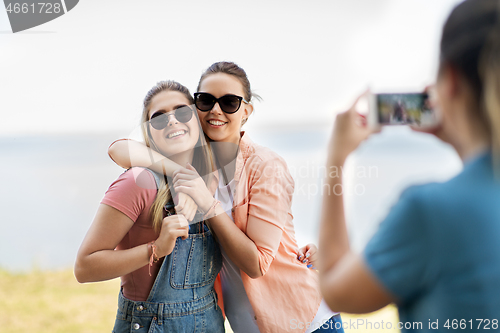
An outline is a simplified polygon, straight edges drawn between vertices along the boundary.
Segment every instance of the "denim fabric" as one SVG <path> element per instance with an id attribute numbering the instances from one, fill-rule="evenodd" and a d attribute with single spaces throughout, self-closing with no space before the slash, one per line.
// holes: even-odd
<path id="1" fill-rule="evenodd" d="M 221 268 L 222 260 L 219 246 L 206 225 L 199 223 L 190 226 L 189 236 L 185 241 L 178 237 L 173 252 L 165 258 L 148 297 L 147 301 L 133 301 L 125 298 L 120 291 L 117 315 L 113 333 L 134 332 L 140 333 L 181 332 L 224 332 L 224 323 L 221 310 L 217 304 L 217 296 L 214 290 L 214 281 Z"/>
<path id="2" fill-rule="evenodd" d="M 329 332 L 334 333 L 344 333 L 344 331 L 340 314 L 338 314 L 333 316 L 321 326 L 316 330 L 312 332 L 315 333 L 319 333 L 323 332 L 325 333 Z"/>

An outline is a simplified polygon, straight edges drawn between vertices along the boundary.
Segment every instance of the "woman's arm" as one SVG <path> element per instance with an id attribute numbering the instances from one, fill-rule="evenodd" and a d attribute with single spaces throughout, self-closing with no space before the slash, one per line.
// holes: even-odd
<path id="1" fill-rule="evenodd" d="M 127 169 L 133 166 L 145 167 L 164 175 L 172 176 L 175 171 L 181 167 L 181 166 L 143 144 L 134 140 L 128 139 L 122 139 L 115 141 L 109 146 L 108 151 L 109 156 L 115 163 L 124 168 Z"/>
<path id="2" fill-rule="evenodd" d="M 251 278 L 256 278 L 262 276 L 259 260 L 259 252 L 255 243 L 237 227 L 230 217 L 229 217 L 219 204 L 212 213 L 213 217 L 209 218 L 210 226 L 216 235 L 219 243 L 224 249 L 226 253 L 233 262 Z M 188 164 L 187 168 L 180 169 L 175 172 L 173 179 L 175 191 L 178 193 L 183 193 L 192 197 L 203 212 L 209 211 L 214 203 L 213 196 L 200 176 L 192 166 Z M 281 236 L 281 230 L 279 230 L 278 243 Z"/>
<path id="3" fill-rule="evenodd" d="M 247 235 L 241 231 L 221 207 L 217 205 L 216 212 L 216 216 L 209 219 L 211 227 L 214 231 L 220 244 L 224 249 L 226 253 L 233 262 L 250 277 L 254 279 L 263 276 L 264 274 L 260 264 L 260 256 L 263 250 L 259 250 L 256 243 Z M 281 238 L 282 231 L 277 228 L 269 228 L 268 224 L 254 217 L 249 216 L 248 224 L 261 225 L 260 232 L 264 233 L 269 237 L 278 240 L 278 245 Z"/>
<path id="4" fill-rule="evenodd" d="M 126 169 L 133 167 L 145 167 L 164 175 L 172 176 L 181 166 L 172 161 L 164 156 L 141 143 L 130 139 L 119 139 L 111 144 L 108 149 L 108 154 L 113 161 L 120 166 Z M 198 207 L 192 198 L 184 194 L 181 194 L 176 198 L 175 207 L 177 214 L 183 214 L 190 222 L 195 217 Z"/>
<path id="5" fill-rule="evenodd" d="M 93 222 L 78 252 L 74 270 L 75 276 L 80 283 L 102 281 L 111 279 L 128 274 L 148 264 L 149 260 L 148 248 L 146 244 L 125 250 L 115 251 L 114 249 L 133 225 L 134 222 L 127 216 L 119 211 L 102 203 L 99 207 Z"/>
<path id="6" fill-rule="evenodd" d="M 133 225 L 134 221 L 120 211 L 102 203 L 98 209 L 96 216 L 78 252 L 74 270 L 75 276 L 80 283 L 103 281 L 126 275 L 148 264 L 149 260 L 148 244 L 144 244 L 125 250 L 114 250 Z M 181 215 L 174 215 L 164 219 L 160 235 L 155 242 L 157 246 L 156 252 L 159 258 L 171 253 L 177 237 L 188 237 L 187 220 Z"/>
<path id="7" fill-rule="evenodd" d="M 289 191 L 289 187 L 293 187 L 293 180 L 287 171 L 286 166 L 282 160 L 277 158 L 259 163 L 255 170 L 250 193 L 248 193 L 248 217 L 246 232 L 241 231 L 219 204 L 215 209 L 215 216 L 209 219 L 211 227 L 214 231 L 220 244 L 233 262 L 251 278 L 257 278 L 262 276 L 266 273 L 278 250 L 284 226 L 287 220 L 293 191 Z M 187 167 L 191 169 L 179 169 L 174 175 L 174 186 L 176 191 L 185 193 L 193 197 L 202 211 L 208 211 L 215 201 L 194 169 Z"/>
<path id="8" fill-rule="evenodd" d="M 353 253 L 350 248 L 346 226 L 342 191 L 334 190 L 342 187 L 342 175 L 326 178 L 326 184 L 323 188 L 323 201 L 321 218 L 319 250 L 320 263 L 319 267 L 321 291 L 326 302 L 332 310 L 359 313 L 374 311 L 394 301 L 394 299 L 372 274 L 369 270 L 361 255 Z M 343 166 L 348 155 L 356 149 L 358 145 L 373 132 L 367 128 L 365 119 L 355 111 L 356 102 L 350 110 L 337 116 L 333 135 L 331 140 L 327 162 L 327 170 L 334 168 L 338 170 L 343 170 Z"/>

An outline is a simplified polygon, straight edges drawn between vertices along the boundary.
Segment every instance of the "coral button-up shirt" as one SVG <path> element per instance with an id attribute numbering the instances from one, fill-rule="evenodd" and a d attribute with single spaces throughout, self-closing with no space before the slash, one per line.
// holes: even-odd
<path id="1" fill-rule="evenodd" d="M 308 324 L 314 319 L 322 298 L 319 291 L 318 273 L 297 260 L 297 252 L 298 246 L 296 242 L 291 210 L 292 198 L 294 190 L 294 181 L 290 174 L 285 161 L 278 155 L 269 149 L 253 143 L 246 134 L 242 132 L 236 163 L 235 176 L 236 186 L 232 213 L 235 223 L 256 245 L 259 252 L 259 260 L 262 277 L 252 279 L 241 270 L 242 281 L 255 314 L 255 319 L 261 332 L 304 332 Z M 255 217 L 249 224 L 249 216 Z"/>

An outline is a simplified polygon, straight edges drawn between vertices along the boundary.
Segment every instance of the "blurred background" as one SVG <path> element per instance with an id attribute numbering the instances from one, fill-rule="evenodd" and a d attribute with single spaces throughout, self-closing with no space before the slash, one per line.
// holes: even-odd
<path id="1" fill-rule="evenodd" d="M 420 91 L 434 80 L 438 65 L 439 41 L 442 24 L 458 0 L 417 0 L 251 1 L 103 1 L 85 0 L 60 18 L 23 32 L 12 34 L 5 10 L 0 8 L 0 267 L 10 274 L 71 269 L 79 246 L 107 188 L 123 171 L 107 157 L 107 148 L 113 140 L 127 136 L 139 124 L 142 100 L 147 91 L 159 80 L 174 79 L 186 85 L 194 92 L 201 74 L 213 61 L 234 61 L 246 70 L 254 91 L 264 99 L 255 103 L 255 111 L 244 128 L 255 142 L 273 149 L 285 158 L 296 183 L 293 206 L 294 220 L 299 246 L 311 242 L 317 243 L 319 214 L 327 144 L 336 113 L 346 110 L 358 95 L 369 87 L 376 92 L 405 92 Z M 402 190 L 411 184 L 448 179 L 460 171 L 463 165 L 450 147 L 425 134 L 417 134 L 404 127 L 394 127 L 372 137 L 349 159 L 345 184 L 346 206 L 351 241 L 356 250 L 361 250 Z"/>

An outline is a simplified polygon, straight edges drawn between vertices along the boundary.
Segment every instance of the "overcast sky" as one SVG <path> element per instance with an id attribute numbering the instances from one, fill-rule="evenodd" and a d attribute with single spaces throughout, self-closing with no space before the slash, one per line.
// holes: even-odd
<path id="1" fill-rule="evenodd" d="M 254 90 L 263 97 L 263 102 L 256 104 L 256 112 L 246 126 L 319 126 L 331 123 L 335 113 L 347 107 L 357 95 L 369 86 L 378 91 L 407 91 L 420 89 L 433 81 L 437 65 L 439 37 L 445 19 L 458 0 L 392 0 L 274 1 L 179 1 L 82 0 L 74 9 L 56 20 L 20 33 L 12 34 L 5 10 L 0 8 L 0 135 L 29 135 L 118 130 L 130 130 L 138 124 L 142 99 L 150 87 L 160 80 L 174 79 L 195 90 L 200 74 L 213 62 L 223 60 L 235 61 L 246 70 Z"/>

